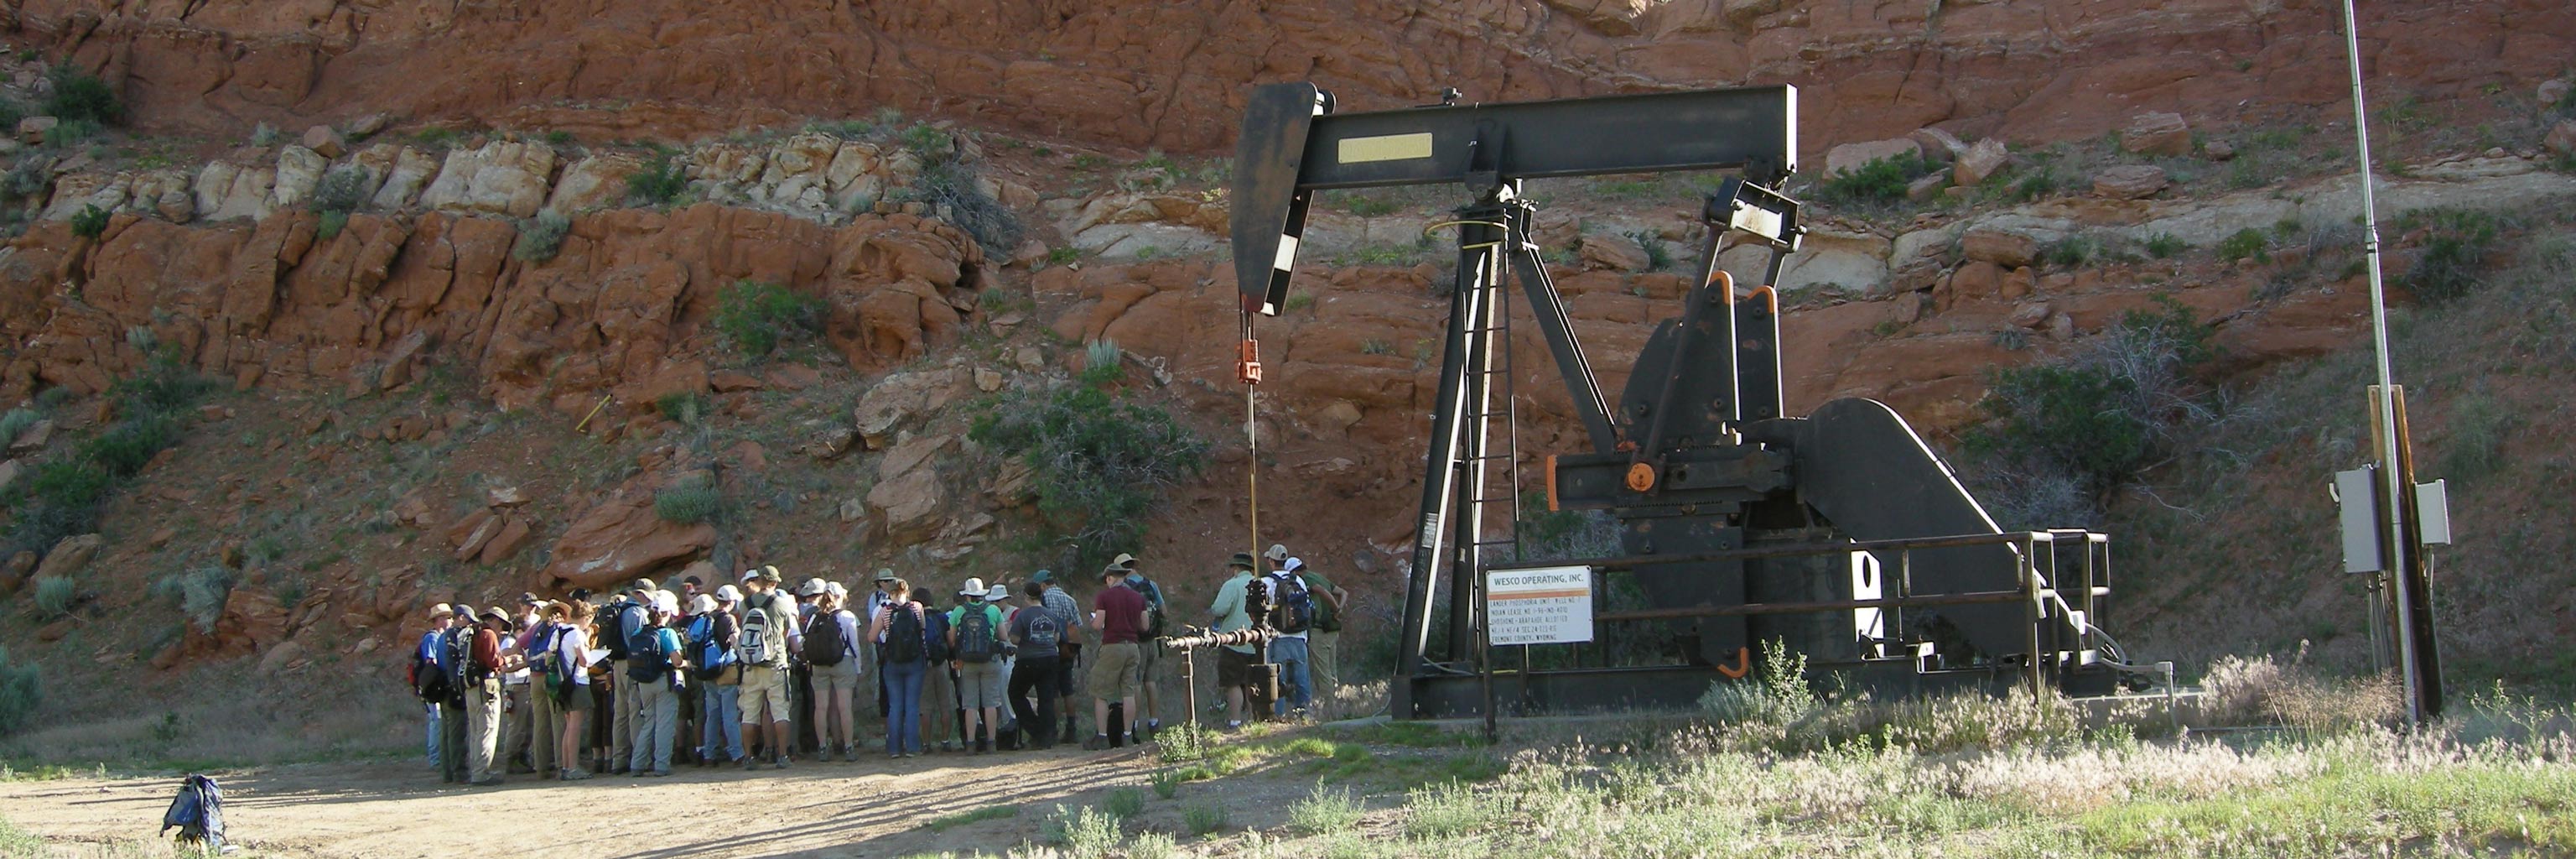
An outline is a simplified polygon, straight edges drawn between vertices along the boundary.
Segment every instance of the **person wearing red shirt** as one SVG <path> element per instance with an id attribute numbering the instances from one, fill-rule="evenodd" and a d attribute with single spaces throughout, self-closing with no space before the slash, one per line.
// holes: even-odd
<path id="1" fill-rule="evenodd" d="M 1092 625 L 1101 631 L 1100 653 L 1094 658 L 1087 682 L 1095 697 L 1095 723 L 1098 729 L 1086 748 L 1111 748 L 1134 742 L 1133 734 L 1124 724 L 1112 724 L 1112 701 L 1119 701 L 1120 713 L 1135 714 L 1140 693 L 1138 638 L 1148 622 L 1146 597 L 1123 584 L 1128 571 L 1113 565 L 1100 572 L 1101 590 L 1093 599 Z"/>

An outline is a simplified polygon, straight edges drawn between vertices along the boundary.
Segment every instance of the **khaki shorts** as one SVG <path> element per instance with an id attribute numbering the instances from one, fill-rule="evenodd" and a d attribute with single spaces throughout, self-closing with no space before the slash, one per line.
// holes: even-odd
<path id="1" fill-rule="evenodd" d="M 743 725 L 753 725 L 789 721 L 792 711 L 787 692 L 787 671 L 784 667 L 760 665 L 742 667 L 739 697 Z M 765 702 L 768 708 L 764 714 L 762 707 Z"/>
<path id="2" fill-rule="evenodd" d="M 959 708 L 968 710 L 987 707 L 1007 708 L 1006 694 L 1007 676 L 999 659 L 985 663 L 963 662 L 959 670 L 958 687 Z"/>
<path id="3" fill-rule="evenodd" d="M 811 681 L 814 694 L 818 701 L 840 701 L 846 706 L 859 686 L 860 667 L 855 659 L 845 659 L 842 663 L 832 666 L 815 667 L 811 671 Z"/>
<path id="4" fill-rule="evenodd" d="M 1135 642 L 1102 645 L 1098 647 L 1088 674 L 1088 686 L 1093 696 L 1106 700 L 1139 697 L 1141 689 L 1139 670 L 1139 647 Z"/>

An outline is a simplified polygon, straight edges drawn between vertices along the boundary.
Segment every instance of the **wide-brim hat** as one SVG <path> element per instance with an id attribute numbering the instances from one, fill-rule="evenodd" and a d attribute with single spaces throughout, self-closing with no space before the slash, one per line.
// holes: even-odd
<path id="1" fill-rule="evenodd" d="M 430 610 L 429 616 L 434 618 L 438 617 L 451 616 L 455 613 L 455 609 L 448 603 L 439 603 L 433 605 Z"/>
<path id="2" fill-rule="evenodd" d="M 1121 552 L 1110 561 L 1109 566 L 1125 569 L 1132 569 L 1137 562 L 1137 558 L 1133 554 Z"/>
<path id="3" fill-rule="evenodd" d="M 882 568 L 874 574 L 873 580 L 879 582 L 893 581 L 897 579 L 895 572 L 889 568 Z"/>
<path id="4" fill-rule="evenodd" d="M 640 578 L 630 583 L 627 592 L 649 594 L 659 589 L 655 582 L 649 578 Z"/>
<path id="5" fill-rule="evenodd" d="M 996 581 L 984 595 L 984 599 L 990 603 L 1007 599 L 1012 596 L 1011 591 L 1003 584 Z"/>
<path id="6" fill-rule="evenodd" d="M 481 617 L 486 620 L 507 624 L 513 622 L 510 614 L 503 607 L 493 606 L 482 611 Z"/>
<path id="7" fill-rule="evenodd" d="M 1229 566 L 1250 570 L 1256 569 L 1257 565 L 1252 554 L 1247 552 L 1239 552 L 1233 554 L 1229 562 Z"/>
<path id="8" fill-rule="evenodd" d="M 971 596 L 981 598 L 989 591 L 983 579 L 979 577 L 969 577 L 958 592 L 960 596 Z"/>

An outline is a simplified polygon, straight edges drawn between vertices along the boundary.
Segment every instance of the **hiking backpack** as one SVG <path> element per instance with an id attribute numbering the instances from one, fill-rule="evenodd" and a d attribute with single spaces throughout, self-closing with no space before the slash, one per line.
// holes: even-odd
<path id="1" fill-rule="evenodd" d="M 943 663 L 953 659 L 953 648 L 948 644 L 947 635 L 950 626 L 947 615 L 924 604 L 923 631 L 923 645 L 926 658 L 933 663 Z"/>
<path id="2" fill-rule="evenodd" d="M 1145 596 L 1147 602 L 1146 627 L 1140 631 L 1143 638 L 1161 638 L 1165 633 L 1165 604 L 1162 592 L 1159 587 L 1149 579 L 1131 574 L 1127 586 Z"/>
<path id="3" fill-rule="evenodd" d="M 1272 584 L 1275 594 L 1275 616 L 1273 625 L 1280 633 L 1294 634 L 1307 632 L 1311 628 L 1314 616 L 1314 605 L 1311 592 L 1297 576 L 1291 574 L 1285 577 L 1272 577 Z"/>
<path id="4" fill-rule="evenodd" d="M 717 624 L 713 617 L 701 616 L 691 623 L 689 638 L 692 651 L 697 655 L 695 670 L 700 679 L 712 681 L 721 677 L 724 672 L 734 666 L 736 659 L 735 650 L 716 638 Z"/>
<path id="5" fill-rule="evenodd" d="M 1273 620 L 1271 609 L 1273 605 L 1270 588 L 1264 586 L 1261 579 L 1257 577 L 1245 582 L 1242 610 L 1249 620 L 1250 625 L 1257 627 L 1272 624 Z"/>
<path id="6" fill-rule="evenodd" d="M 806 663 L 818 667 L 836 667 L 847 655 L 848 647 L 837 612 L 817 612 L 808 620 L 803 639 L 803 656 Z"/>
<path id="7" fill-rule="evenodd" d="M 661 628 L 647 622 L 628 640 L 626 649 L 630 658 L 626 672 L 629 678 L 639 683 L 649 683 L 661 680 L 670 667 L 668 655 L 660 649 L 658 637 Z"/>
<path id="8" fill-rule="evenodd" d="M 441 652 L 442 671 L 447 689 L 445 702 L 462 704 L 469 683 L 468 670 L 472 660 L 471 650 L 472 634 L 470 627 L 460 627 L 443 633 L 439 641 Z"/>
<path id="9" fill-rule="evenodd" d="M 738 639 L 738 660 L 745 665 L 774 665 L 779 647 L 775 639 L 773 610 L 776 601 L 774 597 L 755 603 L 745 600 L 746 609 Z"/>
<path id="10" fill-rule="evenodd" d="M 223 852 L 225 827 L 222 816 L 220 787 L 212 777 L 192 773 L 184 781 L 177 795 L 165 813 L 161 831 L 165 835 L 173 828 L 180 830 L 176 840 L 183 844 L 196 846 L 210 854 Z"/>
<path id="11" fill-rule="evenodd" d="M 626 639 L 628 611 L 643 612 L 645 608 L 639 603 L 621 599 L 609 607 L 609 619 L 607 634 L 600 636 L 607 651 L 607 658 L 612 661 L 626 661 L 633 657 L 634 642 Z M 649 617 L 638 621 L 635 626 L 640 629 L 649 625 Z"/>
<path id="12" fill-rule="evenodd" d="M 923 620 L 923 609 L 916 603 L 891 603 L 887 609 L 890 615 L 886 637 L 884 660 L 889 664 L 902 664 L 923 661 L 927 655 L 925 645 L 925 624 Z"/>
<path id="13" fill-rule="evenodd" d="M 1032 651 L 1045 651 L 1060 654 L 1063 627 L 1053 613 L 1040 607 L 1034 607 L 1024 631 L 1024 641 L 1021 646 Z"/>
<path id="14" fill-rule="evenodd" d="M 993 661 L 999 649 L 993 617 L 997 610 L 985 605 L 968 605 L 956 625 L 955 659 L 970 663 L 988 663 Z"/>
<path id="15" fill-rule="evenodd" d="M 407 678 L 419 699 L 433 704 L 446 700 L 448 696 L 448 688 L 445 674 L 433 656 L 416 646 Z M 439 633 L 431 643 L 432 647 L 444 647 L 444 633 Z"/>

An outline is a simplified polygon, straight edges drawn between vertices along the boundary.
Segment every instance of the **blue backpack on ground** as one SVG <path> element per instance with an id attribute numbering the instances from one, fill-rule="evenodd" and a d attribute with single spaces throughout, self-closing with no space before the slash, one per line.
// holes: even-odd
<path id="1" fill-rule="evenodd" d="M 186 778 L 178 794 L 166 812 L 161 831 L 166 835 L 171 828 L 179 828 L 178 842 L 211 852 L 222 852 L 224 845 L 224 825 L 222 817 L 220 788 L 213 778 L 192 773 Z"/>

